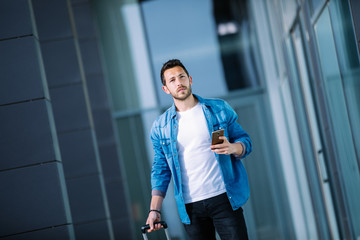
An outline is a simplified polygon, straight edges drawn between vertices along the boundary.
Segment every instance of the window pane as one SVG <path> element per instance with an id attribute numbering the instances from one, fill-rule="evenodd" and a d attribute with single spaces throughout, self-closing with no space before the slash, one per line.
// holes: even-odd
<path id="1" fill-rule="evenodd" d="M 130 43 L 126 33 L 126 18 L 123 17 L 121 10 L 122 4 L 120 1 L 116 2 L 108 1 L 94 1 L 94 6 L 99 33 L 101 36 L 100 41 L 102 54 L 106 63 L 104 66 L 104 71 L 109 87 L 109 92 L 112 99 L 112 107 L 117 111 L 132 109 L 136 109 L 141 107 L 138 88 L 136 82 L 136 78 L 131 61 Z M 119 9 L 118 11 L 114 11 L 115 7 Z"/>
<path id="2" fill-rule="evenodd" d="M 297 12 L 297 4 L 296 0 L 282 0 L 282 8 L 283 20 L 286 31 L 287 30 L 289 29 L 295 19 Z"/>
<path id="3" fill-rule="evenodd" d="M 158 0 L 142 2 L 142 7 L 153 67 L 156 79 L 156 87 L 161 106 L 172 104 L 172 98 L 163 92 L 159 74 L 163 63 L 172 58 L 178 58 L 184 63 L 193 79 L 193 92 L 206 97 L 213 97 L 224 96 L 230 91 L 258 86 L 258 75 L 255 51 L 256 39 L 253 29 L 247 1 L 229 0 L 209 0 L 197 1 L 187 0 L 179 1 Z M 173 15 L 176 8 L 176 16 Z"/>
<path id="4" fill-rule="evenodd" d="M 227 85 L 229 91 L 245 88 L 254 87 L 258 85 L 258 75 L 255 59 L 255 35 L 250 15 L 248 1 L 228 0 L 213 0 L 213 13 L 217 29 L 217 35 L 225 78 Z"/>
<path id="5" fill-rule="evenodd" d="M 325 2 L 327 0 L 308 0 L 310 4 L 310 9 L 311 7 L 312 14 L 317 11 L 317 10 L 321 8 L 321 7 Z"/>
<path id="6" fill-rule="evenodd" d="M 356 156 L 355 148 L 351 129 L 349 121 L 349 116 L 347 102 L 344 94 L 346 91 L 345 79 L 340 71 L 338 59 L 328 9 L 326 7 L 315 26 L 315 30 L 324 81 L 324 85 L 327 97 L 328 104 L 330 112 L 329 112 L 333 126 L 332 130 L 334 134 L 334 140 L 336 145 L 338 160 L 338 165 L 341 172 L 341 176 L 344 182 L 344 189 L 349 206 L 352 223 L 357 236 L 360 235 L 360 204 L 359 206 L 360 198 L 359 189 L 360 183 L 359 168 Z"/>
<path id="7" fill-rule="evenodd" d="M 342 74 L 345 93 L 352 131 L 357 151 L 357 157 L 360 165 L 360 131 L 357 130 L 360 129 L 360 66 L 357 46 L 354 34 L 353 24 L 350 12 L 349 5 L 346 1 L 337 0 L 331 2 L 330 7 L 331 22 L 333 27 L 335 42 L 337 50 L 337 54 L 339 59 L 340 70 Z"/>
<path id="8" fill-rule="evenodd" d="M 169 106 L 172 102 L 172 98 L 163 92 L 160 77 L 160 70 L 163 64 L 169 59 L 178 58 L 183 62 L 193 79 L 193 92 L 203 96 L 224 96 L 227 92 L 227 88 L 224 76 L 217 37 L 215 21 L 212 15 L 212 4 L 211 0 L 199 1 L 186 0 L 180 1 L 157 0 L 155 1 L 147 1 L 142 3 L 143 14 L 151 56 L 150 56 L 155 76 L 155 86 L 161 106 Z"/>
<path id="9" fill-rule="evenodd" d="M 286 65 L 284 61 L 283 53 L 282 38 L 283 27 L 281 13 L 281 9 L 277 6 L 279 6 L 279 0 L 275 0 L 273 1 L 265 1 L 265 2 L 267 6 L 267 12 L 272 13 L 270 14 L 269 15 L 269 25 L 271 26 L 271 30 L 272 34 L 271 33 L 273 47 L 274 49 L 274 53 L 276 57 L 277 69 L 278 70 L 277 74 L 279 78 L 280 78 L 285 75 L 287 68 L 286 70 Z"/>
<path id="10" fill-rule="evenodd" d="M 321 228 L 321 236 L 324 238 L 331 238 L 332 235 L 335 239 L 339 239 L 337 224 L 334 209 L 332 197 L 330 193 L 330 185 L 328 177 L 328 172 L 323 153 L 323 148 L 320 136 L 317 117 L 315 111 L 315 106 L 312 93 L 312 89 L 310 79 L 308 73 L 306 58 L 303 45 L 303 36 L 298 25 L 293 32 L 293 42 L 296 55 L 297 65 L 299 73 L 299 77 L 301 93 L 303 97 L 304 105 L 306 111 L 305 115 L 307 116 L 307 120 L 309 124 L 309 133 L 311 137 L 313 149 L 305 150 L 307 151 L 312 150 L 314 151 L 313 155 L 306 157 L 305 161 L 307 165 L 307 172 L 311 182 L 312 182 L 313 196 L 317 201 L 314 201 L 317 212 L 317 219 Z M 315 188 L 314 182 L 319 180 L 321 190 Z M 329 234 L 329 229 L 333 233 Z M 321 208 L 325 205 L 325 209 Z"/>

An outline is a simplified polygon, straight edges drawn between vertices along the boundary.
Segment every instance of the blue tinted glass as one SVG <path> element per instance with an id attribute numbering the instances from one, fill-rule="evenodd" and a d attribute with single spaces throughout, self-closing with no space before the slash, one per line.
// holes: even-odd
<path id="1" fill-rule="evenodd" d="M 287 29 L 289 29 L 295 18 L 297 13 L 297 8 L 298 6 L 296 0 L 282 0 L 282 7 L 283 17 L 286 30 Z"/>
<path id="2" fill-rule="evenodd" d="M 344 50 L 340 45 L 336 46 L 334 36 L 340 33 L 334 34 L 333 30 L 338 28 L 331 24 L 329 12 L 326 7 L 315 25 L 315 29 L 321 66 L 324 80 L 324 84 L 331 120 L 333 126 L 332 130 L 334 134 L 334 139 L 336 143 L 336 147 L 338 154 L 338 162 L 344 185 L 345 197 L 351 210 L 350 214 L 353 226 L 356 236 L 360 235 L 360 204 L 360 196 L 358 188 L 360 181 L 359 168 L 356 155 L 354 137 L 350 121 L 351 112 L 357 109 L 351 109 L 347 102 L 347 95 L 358 96 L 359 92 L 354 92 L 354 89 L 351 90 L 352 82 L 348 75 L 356 74 L 356 71 L 347 71 L 346 68 L 339 68 L 347 58 L 343 59 Z"/>
<path id="3" fill-rule="evenodd" d="M 320 8 L 321 8 L 321 7 L 325 2 L 325 0 L 309 0 L 312 11 L 312 13 L 313 13 Z"/>

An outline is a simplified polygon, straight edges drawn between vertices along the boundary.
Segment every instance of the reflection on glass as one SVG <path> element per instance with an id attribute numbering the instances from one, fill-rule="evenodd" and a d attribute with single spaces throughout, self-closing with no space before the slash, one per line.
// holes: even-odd
<path id="1" fill-rule="evenodd" d="M 212 0 L 193 1 L 193 0 L 172 1 L 164 0 L 142 1 L 141 5 L 146 31 L 151 61 L 155 80 L 154 85 L 159 101 L 160 107 L 167 107 L 172 104 L 172 98 L 167 95 L 162 89 L 162 84 L 160 80 L 160 70 L 163 64 L 170 59 L 177 58 L 181 60 L 186 67 L 193 80 L 193 92 L 205 97 L 216 97 L 226 95 L 227 89 L 222 66 L 217 38 L 217 30 L 212 13 Z M 225 31 L 229 31 L 227 26 Z"/>
<path id="2" fill-rule="evenodd" d="M 350 214 L 355 236 L 360 236 L 360 204 L 359 206 L 360 198 L 359 189 L 360 183 L 359 168 L 357 160 L 353 138 L 353 132 L 349 120 L 349 109 L 350 105 L 347 105 L 347 100 L 345 95 L 348 84 L 348 78 L 344 78 L 344 74 L 340 69 L 338 60 L 338 56 L 342 54 L 342 49 L 337 49 L 334 41 L 333 32 L 328 9 L 326 7 L 315 25 L 315 29 L 321 65 L 324 81 L 324 85 L 332 123 L 332 130 L 334 134 L 334 138 L 336 145 L 338 165 L 344 185 L 345 197 L 351 210 L 349 213 Z"/>
<path id="3" fill-rule="evenodd" d="M 348 115 L 343 86 L 339 65 L 337 59 L 337 55 L 328 11 L 326 8 L 319 19 L 315 27 L 322 70 L 330 109 L 330 113 L 332 117 L 333 123 L 336 126 L 335 131 L 338 135 L 337 141 L 340 147 L 347 151 L 343 153 L 347 159 L 356 159 L 354 152 L 353 146 L 351 146 L 352 140 L 350 127 L 347 116 Z"/>
<path id="4" fill-rule="evenodd" d="M 271 34 L 274 51 L 275 56 L 276 55 L 275 59 L 277 67 L 277 76 L 280 78 L 286 71 L 286 65 L 284 61 L 283 52 L 282 40 L 283 26 L 281 15 L 282 15 L 281 8 L 278 7 L 278 5 L 277 1 L 265 1 L 267 5 L 267 12 L 272 13 L 273 14 L 269 14 L 269 23 L 271 27 L 272 34 Z"/>
<path id="5" fill-rule="evenodd" d="M 360 131 L 356 131 L 360 128 L 360 66 L 357 46 L 354 34 L 353 22 L 350 12 L 349 5 L 346 1 L 336 0 L 331 2 L 330 7 L 330 12 L 334 35 L 336 47 L 338 49 L 337 53 L 341 72 L 342 73 L 345 95 L 348 107 L 351 126 L 357 152 L 358 162 L 360 166 Z"/>
<path id="6" fill-rule="evenodd" d="M 319 10 L 320 9 L 322 5 L 327 1 L 325 0 L 308 0 L 310 4 L 310 8 L 313 15 L 317 10 Z"/>
<path id="7" fill-rule="evenodd" d="M 224 70 L 225 78 L 227 85 L 229 91 L 243 88 L 254 87 L 258 85 L 258 75 L 255 61 L 253 45 L 256 44 L 252 41 L 254 34 L 249 16 L 248 1 L 222 0 L 213 0 L 213 12 L 217 28 L 217 34 L 220 47 L 221 58 Z"/>
<path id="8" fill-rule="evenodd" d="M 282 13 L 283 17 L 283 23 L 286 30 L 288 30 L 291 26 L 291 25 L 295 18 L 296 17 L 298 5 L 296 0 L 281 0 Z"/>
<path id="9" fill-rule="evenodd" d="M 101 50 L 105 61 L 104 68 L 106 79 L 109 85 L 109 93 L 111 97 L 113 109 L 119 111 L 133 109 L 137 109 L 142 106 L 139 100 L 139 90 L 135 80 L 136 78 L 131 61 L 131 56 L 128 39 L 126 31 L 126 23 L 121 11 L 120 10 L 124 4 L 120 1 L 107 1 L 95 0 L 97 1 L 92 1 L 96 17 L 100 37 Z M 114 9 L 119 9 L 118 11 L 114 11 Z"/>
<path id="10" fill-rule="evenodd" d="M 186 0 L 179 1 L 157 0 L 155 1 L 146 1 L 141 3 L 153 68 L 156 77 L 155 86 L 161 106 L 167 106 L 171 104 L 171 99 L 161 90 L 161 83 L 158 79 L 160 69 L 163 63 L 172 58 L 179 58 L 188 69 L 193 79 L 193 92 L 206 97 L 217 97 L 226 95 L 229 91 L 258 86 L 258 74 L 254 47 L 256 43 L 247 1 L 229 0 L 204 0 L 200 1 Z"/>
<path id="11" fill-rule="evenodd" d="M 331 194 L 330 184 L 328 180 L 327 167 L 325 164 L 325 161 L 323 153 L 323 147 L 321 142 L 320 137 L 319 129 L 317 123 L 317 119 L 314 107 L 315 105 L 313 100 L 309 76 L 306 62 L 306 58 L 304 54 L 303 39 L 299 26 L 297 26 L 294 31 L 293 38 L 295 51 L 298 64 L 298 67 L 301 84 L 302 92 L 303 97 L 310 129 L 312 142 L 315 152 L 315 161 L 318 166 L 316 171 L 321 179 L 321 184 L 323 196 L 323 200 L 325 204 L 326 210 L 327 220 L 323 219 L 323 224 L 329 224 L 330 226 L 332 238 L 339 239 L 337 224 L 334 210 L 333 201 Z M 327 234 L 324 231 L 323 234 Z M 326 236 L 330 238 L 330 235 Z M 314 235 L 312 238 L 316 238 Z M 319 208 L 318 211 L 319 215 Z"/>

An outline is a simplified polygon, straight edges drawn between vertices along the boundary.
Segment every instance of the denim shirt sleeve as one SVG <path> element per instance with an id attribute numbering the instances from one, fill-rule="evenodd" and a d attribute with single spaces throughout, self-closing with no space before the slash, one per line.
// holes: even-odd
<path id="1" fill-rule="evenodd" d="M 237 158 L 245 158 L 252 150 L 252 143 L 250 138 L 246 131 L 244 131 L 240 124 L 237 121 L 238 117 L 236 113 L 226 101 L 225 104 L 225 110 L 227 115 L 227 119 L 229 138 L 229 142 L 233 143 L 237 142 L 241 143 L 244 149 L 243 153 L 240 155 L 233 155 Z"/>
<path id="2" fill-rule="evenodd" d="M 160 128 L 153 125 L 151 132 L 151 139 L 153 146 L 154 152 L 154 156 L 151 173 L 152 195 L 157 195 L 165 197 L 167 190 L 171 177 L 171 172 L 163 150 L 161 144 L 160 145 L 161 140 L 159 136 L 160 132 Z"/>

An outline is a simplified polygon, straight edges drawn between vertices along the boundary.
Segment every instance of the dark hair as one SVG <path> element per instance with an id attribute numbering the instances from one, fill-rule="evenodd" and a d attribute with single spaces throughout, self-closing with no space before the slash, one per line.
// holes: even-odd
<path id="1" fill-rule="evenodd" d="M 183 68 L 189 78 L 189 74 L 187 70 L 183 64 L 182 64 L 180 60 L 176 59 L 172 59 L 163 64 L 163 67 L 161 69 L 161 79 L 162 83 L 165 87 L 166 83 L 166 81 L 164 77 L 164 72 L 169 69 L 172 68 L 179 66 L 179 67 Z"/>

